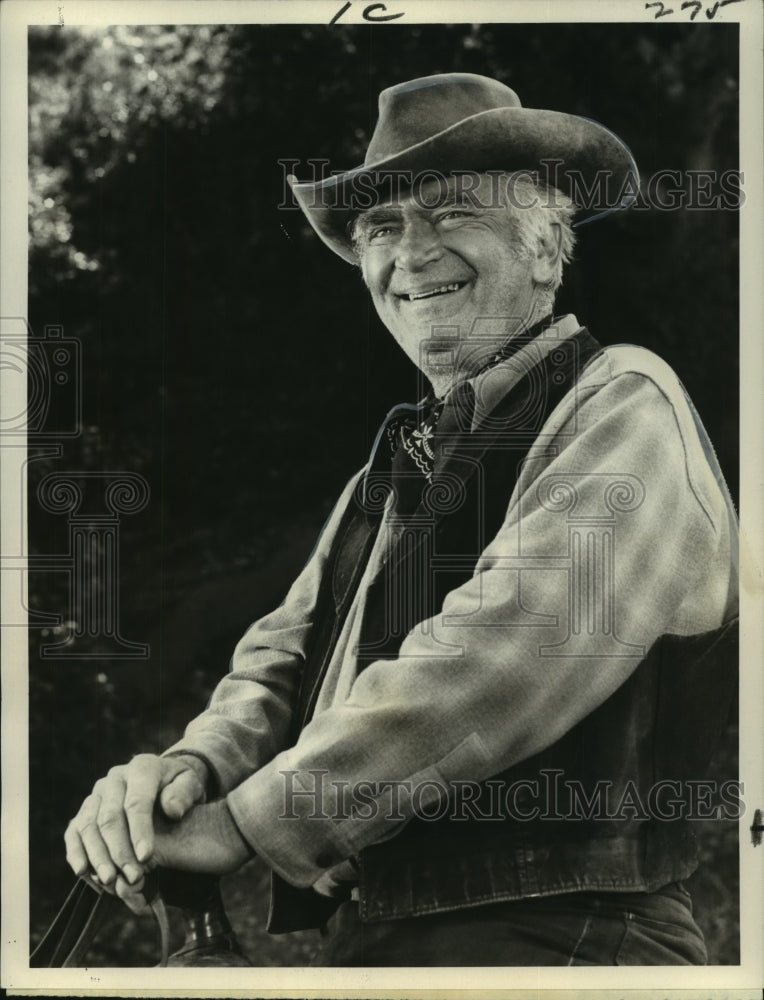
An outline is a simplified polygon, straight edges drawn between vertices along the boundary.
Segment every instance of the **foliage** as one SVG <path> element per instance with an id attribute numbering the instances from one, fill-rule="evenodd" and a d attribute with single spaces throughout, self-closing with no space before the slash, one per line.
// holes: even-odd
<path id="1" fill-rule="evenodd" d="M 225 77 L 230 29 L 205 25 L 197 27 L 175 26 L 114 27 L 109 29 L 68 28 L 65 35 L 59 28 L 38 29 L 30 35 L 30 55 L 35 70 L 29 76 L 30 215 L 32 252 L 57 262 L 56 280 L 71 279 L 75 269 L 97 271 L 112 254 L 102 245 L 85 252 L 72 238 L 72 217 L 87 213 L 94 186 L 122 164 L 136 164 L 141 156 L 151 155 L 152 130 L 165 121 L 184 129 L 200 129 L 218 102 Z"/>
<path id="2" fill-rule="evenodd" d="M 34 28 L 29 37 L 30 125 L 30 321 L 36 333 L 55 323 L 82 343 L 84 433 L 65 445 L 62 459 L 35 459 L 29 465 L 30 493 L 51 468 L 125 470 L 142 474 L 152 487 L 150 505 L 121 523 L 122 634 L 151 643 L 148 661 L 42 661 L 33 632 L 30 673 L 33 931 L 37 935 L 64 893 L 67 875 L 59 840 L 67 819 L 99 773 L 137 749 L 160 749 L 201 706 L 246 624 L 280 600 L 348 474 L 363 463 L 381 417 L 393 403 L 416 393 L 416 379 L 372 314 L 358 275 L 320 246 L 298 210 L 278 207 L 284 197 L 282 159 L 298 160 L 300 177 L 310 173 L 310 158 L 343 168 L 359 162 L 375 121 L 377 92 L 398 81 L 445 70 L 487 73 L 514 85 L 526 106 L 557 108 L 601 120 L 629 142 L 646 178 L 660 168 L 727 169 L 736 165 L 737 52 L 735 31 L 718 25 L 393 25 L 385 26 L 116 26 L 100 29 Z M 640 343 L 656 350 L 678 370 L 707 425 L 734 491 L 737 479 L 737 218 L 733 212 L 631 212 L 585 229 L 559 306 L 577 312 L 601 341 Z M 30 543 L 34 552 L 61 552 L 67 545 L 65 523 L 31 506 Z M 64 610 L 66 582 L 60 573 L 31 574 L 29 599 L 35 609 Z M 719 878 L 734 902 L 734 852 L 726 846 Z M 284 943 L 280 961 L 297 961 L 305 945 Z M 101 956 L 107 963 L 125 962 L 125 952 Z M 135 947 L 128 922 L 124 950 Z"/>

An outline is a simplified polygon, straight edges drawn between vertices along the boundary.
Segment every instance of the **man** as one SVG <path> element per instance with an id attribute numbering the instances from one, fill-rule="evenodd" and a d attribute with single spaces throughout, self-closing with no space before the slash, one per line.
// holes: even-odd
<path id="1" fill-rule="evenodd" d="M 603 349 L 572 316 L 552 317 L 554 297 L 573 247 L 576 207 L 591 221 L 630 203 L 638 183 L 634 160 L 623 142 L 596 122 L 554 112 L 524 109 L 512 89 L 485 77 L 449 73 L 401 84 L 380 95 L 380 117 L 363 166 L 315 184 L 291 183 L 301 207 L 324 243 L 360 269 L 380 318 L 432 387 L 420 405 L 395 407 L 379 431 L 368 465 L 347 484 L 313 554 L 280 608 L 251 627 L 207 708 L 162 758 L 143 754 L 98 782 L 65 833 L 69 863 L 78 875 L 90 871 L 140 913 L 144 872 L 155 865 L 218 873 L 234 871 L 256 851 L 275 872 L 271 930 L 323 926 L 318 963 L 340 965 L 703 964 L 706 952 L 682 882 L 697 865 L 687 814 L 687 784 L 700 777 L 735 690 L 728 652 L 736 609 L 735 514 L 706 436 L 676 377 L 657 357 L 630 345 Z M 604 176 L 609 199 L 581 206 L 581 191 L 595 191 Z"/>

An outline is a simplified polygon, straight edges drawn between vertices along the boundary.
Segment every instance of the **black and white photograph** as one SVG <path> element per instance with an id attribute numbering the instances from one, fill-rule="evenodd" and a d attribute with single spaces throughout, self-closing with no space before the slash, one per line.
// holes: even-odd
<path id="1" fill-rule="evenodd" d="M 747 0 L 641 3 L 310 2 L 53 4 L 6 0 L 0 20 L 3 62 L 3 270 L 0 341 L 3 532 L 3 986 L 7 989 L 201 996 L 220 988 L 256 995 L 421 995 L 427 990 L 617 990 L 686 990 L 686 996 L 750 997 L 762 978 L 762 655 L 761 4 Z"/>

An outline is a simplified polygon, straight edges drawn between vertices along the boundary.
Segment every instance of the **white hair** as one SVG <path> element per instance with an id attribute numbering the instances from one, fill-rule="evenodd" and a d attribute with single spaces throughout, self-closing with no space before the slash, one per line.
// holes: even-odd
<path id="1" fill-rule="evenodd" d="M 577 208 L 568 196 L 556 188 L 537 183 L 526 173 L 506 174 L 506 206 L 516 222 L 516 236 L 521 252 L 534 257 L 540 244 L 550 240 L 557 243 L 553 232 L 555 226 L 559 228 L 560 237 L 559 250 L 552 277 L 547 284 L 539 287 L 539 296 L 544 303 L 551 306 L 562 283 L 564 266 L 572 259 L 576 238 L 573 228 L 573 218 Z"/>

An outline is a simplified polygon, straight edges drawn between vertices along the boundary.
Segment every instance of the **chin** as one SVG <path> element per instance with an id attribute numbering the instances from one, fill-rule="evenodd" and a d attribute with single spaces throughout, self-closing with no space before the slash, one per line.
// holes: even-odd
<path id="1" fill-rule="evenodd" d="M 445 381 L 450 382 L 453 378 L 455 373 L 453 365 L 449 365 L 435 366 L 429 365 L 423 372 L 427 379 L 433 382 L 441 382 Z"/>

